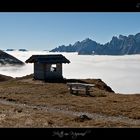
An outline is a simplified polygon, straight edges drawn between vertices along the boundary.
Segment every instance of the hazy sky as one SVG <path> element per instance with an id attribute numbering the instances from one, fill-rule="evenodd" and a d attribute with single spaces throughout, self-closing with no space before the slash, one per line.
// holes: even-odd
<path id="1" fill-rule="evenodd" d="M 103 44 L 111 40 L 112 36 L 119 36 L 119 34 L 128 36 L 130 34 L 136 35 L 135 34 L 140 32 L 140 12 L 29 12 L 13 12 L 15 13 L 9 12 L 3 13 L 2 11 L 0 14 L 0 49 L 7 49 L 11 48 L 16 49 L 24 48 L 30 50 L 49 50 L 59 46 L 60 45 L 66 45 L 73 44 L 77 41 L 81 41 L 85 39 L 85 38 L 89 38 Z"/>

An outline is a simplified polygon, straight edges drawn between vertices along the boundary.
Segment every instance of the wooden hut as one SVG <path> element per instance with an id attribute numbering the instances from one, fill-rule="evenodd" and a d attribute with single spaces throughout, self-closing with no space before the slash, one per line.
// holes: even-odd
<path id="1" fill-rule="evenodd" d="M 64 55 L 58 54 L 56 55 L 33 55 L 28 59 L 24 62 L 29 63 L 34 63 L 34 79 L 43 80 L 53 80 L 58 79 L 56 80 L 63 79 L 62 70 L 62 63 L 70 63 L 70 61 L 63 56 Z"/>

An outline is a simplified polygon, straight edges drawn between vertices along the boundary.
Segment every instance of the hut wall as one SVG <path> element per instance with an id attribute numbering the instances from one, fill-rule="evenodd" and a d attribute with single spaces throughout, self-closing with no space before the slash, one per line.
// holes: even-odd
<path id="1" fill-rule="evenodd" d="M 47 79 L 45 80 L 49 79 L 47 80 L 54 79 L 59 79 L 63 78 L 62 73 L 62 64 L 56 64 L 56 71 L 51 71 L 51 64 L 44 64 L 38 63 L 34 63 L 34 78 L 36 79 L 43 80 Z"/>
<path id="2" fill-rule="evenodd" d="M 57 72 L 59 76 L 62 76 L 62 64 L 56 64 L 57 68 Z"/>
<path id="3" fill-rule="evenodd" d="M 37 79 L 42 80 L 46 77 L 43 76 L 45 76 L 44 69 L 45 65 L 43 64 L 38 63 L 34 63 L 34 78 Z"/>

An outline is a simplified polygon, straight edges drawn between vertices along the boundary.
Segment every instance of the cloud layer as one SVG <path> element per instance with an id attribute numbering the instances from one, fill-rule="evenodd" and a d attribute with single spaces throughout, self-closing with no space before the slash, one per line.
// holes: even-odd
<path id="1" fill-rule="evenodd" d="M 63 76 L 66 78 L 74 78 L 78 79 L 87 78 L 99 78 L 101 79 L 108 85 L 117 93 L 129 94 L 140 93 L 140 55 L 130 55 L 118 56 L 98 55 L 77 55 L 77 53 L 60 53 L 62 54 L 68 59 L 72 62 L 69 64 L 63 64 Z M 27 75 L 33 73 L 33 64 L 27 64 L 24 66 L 20 67 L 2 66 L 0 69 L 0 74 L 2 74 L 14 77 L 19 77 Z M 25 62 L 31 55 L 36 54 L 48 54 L 48 52 L 44 51 L 29 51 L 25 52 L 17 51 L 10 51 L 6 53 L 8 53 L 12 55 Z"/>

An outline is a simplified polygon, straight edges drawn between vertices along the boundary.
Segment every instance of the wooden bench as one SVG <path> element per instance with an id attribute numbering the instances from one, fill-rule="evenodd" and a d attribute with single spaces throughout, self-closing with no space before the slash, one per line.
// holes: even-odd
<path id="1" fill-rule="evenodd" d="M 75 91 L 77 95 L 79 92 L 80 91 L 84 91 L 86 95 L 89 95 L 92 90 L 90 89 L 95 86 L 94 84 L 90 84 L 80 83 L 67 83 L 67 86 L 69 86 L 70 93 L 73 94 Z"/>

